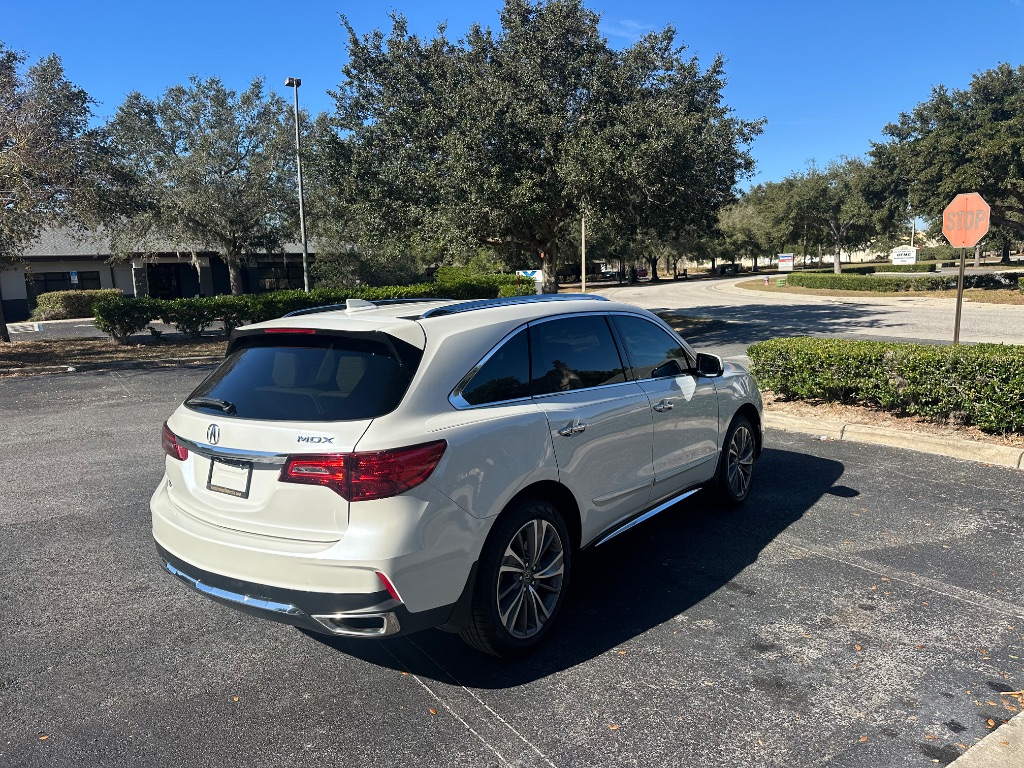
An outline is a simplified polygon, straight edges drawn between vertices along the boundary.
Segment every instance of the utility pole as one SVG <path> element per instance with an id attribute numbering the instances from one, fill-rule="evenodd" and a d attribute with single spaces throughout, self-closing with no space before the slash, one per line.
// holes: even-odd
<path id="1" fill-rule="evenodd" d="M 586 237 L 585 214 L 581 217 L 581 292 L 586 293 Z"/>
<path id="2" fill-rule="evenodd" d="M 301 78 L 287 77 L 285 87 L 293 87 L 294 99 L 295 138 L 299 203 L 299 211 L 301 238 L 303 253 L 302 259 L 304 291 L 308 293 L 310 289 L 307 239 L 304 215 L 304 197 L 301 158 L 298 98 L 298 89 L 301 84 Z"/>

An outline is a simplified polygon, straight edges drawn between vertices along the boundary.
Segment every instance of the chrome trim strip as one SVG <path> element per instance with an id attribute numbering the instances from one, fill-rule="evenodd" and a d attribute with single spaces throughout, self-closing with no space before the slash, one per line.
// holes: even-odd
<path id="1" fill-rule="evenodd" d="M 628 530 L 658 514 L 666 509 L 698 492 L 701 488 L 695 488 L 666 501 L 638 517 L 632 519 L 621 527 L 614 530 L 606 535 L 597 542 L 594 546 L 600 546 L 618 535 Z"/>
<path id="2" fill-rule="evenodd" d="M 281 465 L 286 463 L 288 456 L 284 454 L 233 448 L 225 448 L 191 441 L 179 436 L 177 440 L 180 445 L 190 451 L 209 458 L 215 457 L 220 459 L 251 462 L 264 464 Z"/>
<path id="3" fill-rule="evenodd" d="M 164 561 L 165 569 L 173 575 L 198 591 L 211 597 L 217 598 L 241 605 L 287 616 L 304 616 L 303 612 L 294 605 L 275 602 L 252 597 L 208 585 L 180 570 L 170 563 Z"/>

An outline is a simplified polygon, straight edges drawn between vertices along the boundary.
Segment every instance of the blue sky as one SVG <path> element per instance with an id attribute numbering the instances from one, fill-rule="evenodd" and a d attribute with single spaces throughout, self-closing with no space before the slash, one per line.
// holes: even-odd
<path id="1" fill-rule="evenodd" d="M 838 2 L 639 0 L 590 0 L 588 6 L 602 15 L 602 29 L 613 47 L 626 46 L 646 31 L 673 24 L 680 40 L 705 63 L 720 51 L 726 58 L 726 100 L 740 118 L 768 118 L 765 132 L 752 146 L 759 167 L 754 182 L 777 180 L 815 160 L 821 165 L 842 155 L 860 155 L 880 136 L 884 125 L 929 96 L 932 86 L 967 87 L 973 74 L 1006 62 L 1016 66 L 1024 63 L 1024 5 L 1021 0 Z M 454 0 L 446 3 L 315 0 L 269 3 L 262 0 L 156 3 L 116 0 L 0 0 L 0 41 L 35 58 L 53 52 L 61 56 L 69 77 L 97 100 L 96 114 L 105 120 L 132 89 L 154 97 L 193 74 L 219 77 L 232 88 L 243 89 L 254 76 L 264 76 L 270 87 L 291 98 L 283 83 L 286 76 L 301 76 L 300 102 L 313 113 L 334 107 L 326 91 L 339 83 L 346 42 L 337 15 L 344 12 L 359 32 L 389 26 L 387 15 L 392 8 L 406 15 L 414 32 L 428 35 L 445 20 L 451 37 L 460 37 L 472 21 L 496 27 L 501 0 Z"/>

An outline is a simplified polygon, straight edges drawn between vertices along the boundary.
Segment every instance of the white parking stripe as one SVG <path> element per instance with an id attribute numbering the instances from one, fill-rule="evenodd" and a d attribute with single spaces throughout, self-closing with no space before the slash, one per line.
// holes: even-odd
<path id="1" fill-rule="evenodd" d="M 42 329 L 39 323 L 10 323 L 8 326 L 8 331 L 13 334 L 16 333 L 21 333 L 38 332 Z"/>

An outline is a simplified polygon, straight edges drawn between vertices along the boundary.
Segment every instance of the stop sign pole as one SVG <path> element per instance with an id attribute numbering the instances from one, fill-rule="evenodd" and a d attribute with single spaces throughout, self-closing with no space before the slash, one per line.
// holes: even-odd
<path id="1" fill-rule="evenodd" d="M 943 211 L 943 233 L 952 246 L 960 248 L 959 272 L 955 316 L 953 344 L 958 346 L 964 285 L 966 249 L 975 246 L 989 230 L 990 218 L 990 207 L 978 193 L 962 193 L 957 195 Z"/>

